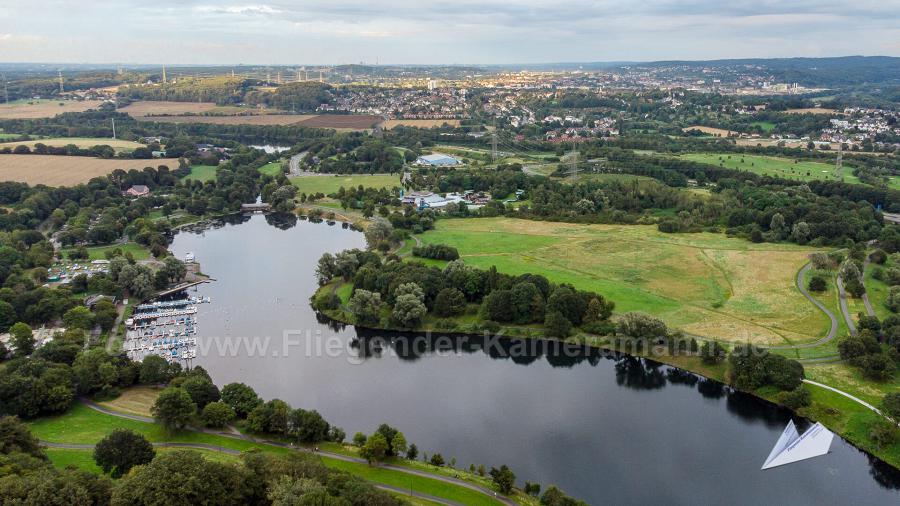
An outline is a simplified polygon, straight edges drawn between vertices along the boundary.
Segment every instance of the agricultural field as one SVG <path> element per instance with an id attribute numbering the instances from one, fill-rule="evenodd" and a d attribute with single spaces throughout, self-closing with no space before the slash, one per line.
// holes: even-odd
<path id="1" fill-rule="evenodd" d="M 426 119 L 391 119 L 382 123 L 382 126 L 386 129 L 390 130 L 398 126 L 402 126 L 422 128 L 427 128 L 440 127 L 446 124 L 450 126 L 457 127 L 460 125 L 460 120 L 456 119 L 438 119 L 434 120 Z"/>
<path id="2" fill-rule="evenodd" d="M 138 101 L 132 103 L 125 107 L 119 108 L 120 112 L 126 113 L 136 118 L 148 116 L 194 114 L 215 113 L 222 109 L 234 109 L 221 107 L 212 102 L 185 102 L 163 101 Z"/>
<path id="3" fill-rule="evenodd" d="M 682 131 L 687 132 L 693 130 L 697 130 L 707 134 L 719 137 L 727 137 L 733 134 L 737 134 L 739 132 L 722 129 L 718 128 L 703 126 L 690 126 L 682 129 Z"/>
<path id="4" fill-rule="evenodd" d="M 310 115 L 286 114 L 266 114 L 260 115 L 251 115 L 191 116 L 150 116 L 137 118 L 144 121 L 150 121 L 164 123 L 173 123 L 177 124 L 188 123 L 195 123 L 229 125 L 277 126 L 292 125 L 316 118 L 316 116 Z"/>
<path id="5" fill-rule="evenodd" d="M 218 167 L 213 165 L 195 165 L 191 167 L 191 171 L 188 175 L 183 177 L 182 180 L 187 181 L 198 180 L 202 182 L 213 181 L 216 179 L 216 171 Z"/>
<path id="6" fill-rule="evenodd" d="M 0 119 L 26 119 L 49 118 L 67 112 L 82 112 L 99 107 L 104 102 L 97 100 L 74 101 L 58 100 L 40 100 L 24 101 L 25 100 L 0 105 Z"/>
<path id="7" fill-rule="evenodd" d="M 810 114 L 833 115 L 843 115 L 843 113 L 833 109 L 829 109 L 818 107 L 811 108 L 803 108 L 787 109 L 785 112 L 789 114 Z"/>
<path id="8" fill-rule="evenodd" d="M 104 159 L 76 156 L 30 155 L 0 154 L 0 181 L 18 181 L 33 185 L 42 184 L 50 186 L 71 186 L 86 182 L 93 178 L 106 175 L 117 169 L 130 170 L 165 165 L 173 170 L 179 167 L 179 159 L 154 159 L 150 160 L 114 159 Z"/>
<path id="9" fill-rule="evenodd" d="M 298 187 L 299 192 L 309 194 L 322 193 L 327 195 L 338 191 L 340 187 L 349 188 L 361 185 L 368 188 L 384 188 L 401 187 L 399 175 L 378 174 L 376 175 L 343 175 L 331 176 L 327 175 L 317 176 L 304 176 L 292 178 L 291 182 Z"/>
<path id="10" fill-rule="evenodd" d="M 87 138 L 74 137 L 70 138 L 51 138 L 35 140 L 0 143 L 0 149 L 7 147 L 14 148 L 20 145 L 24 145 L 32 148 L 39 143 L 49 146 L 56 147 L 62 147 L 73 144 L 80 148 L 86 149 L 98 145 L 108 145 L 118 152 L 127 152 L 146 145 L 137 142 L 118 139 L 102 138 Z"/>
<path id="11" fill-rule="evenodd" d="M 317 115 L 304 120 L 299 123 L 301 126 L 317 128 L 329 128 L 341 130 L 363 130 L 372 128 L 383 119 L 379 116 L 369 115 Z"/>
<path id="12" fill-rule="evenodd" d="M 751 341 L 758 344 L 774 345 L 812 341 L 823 336 L 829 327 L 829 320 L 803 297 L 794 284 L 796 273 L 806 262 L 813 249 L 787 244 L 756 244 L 714 233 L 666 234 L 657 231 L 656 226 L 580 225 L 498 218 L 438 220 L 436 229 L 419 236 L 423 243 L 446 244 L 457 248 L 466 263 L 482 268 L 496 266 L 499 271 L 511 274 L 539 273 L 558 283 L 570 283 L 579 288 L 598 291 L 616 302 L 616 312 L 641 311 L 651 313 L 687 333 L 729 341 Z"/>

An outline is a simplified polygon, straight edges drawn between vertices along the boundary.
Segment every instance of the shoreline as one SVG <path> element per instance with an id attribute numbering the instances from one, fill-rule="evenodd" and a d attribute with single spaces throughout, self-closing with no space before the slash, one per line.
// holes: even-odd
<path id="1" fill-rule="evenodd" d="M 849 430 L 842 430 L 829 420 L 818 419 L 813 408 L 836 409 L 824 403 L 820 406 L 810 406 L 806 408 L 792 409 L 778 402 L 775 396 L 778 392 L 750 391 L 738 389 L 727 382 L 727 362 L 703 368 L 698 356 L 688 354 L 678 355 L 643 353 L 618 349 L 602 336 L 580 334 L 562 340 L 518 332 L 516 327 L 501 326 L 500 330 L 494 334 L 497 338 L 517 341 L 534 340 L 593 349 L 608 353 L 617 353 L 637 358 L 646 359 L 695 374 L 703 378 L 717 382 L 735 391 L 750 395 L 761 400 L 790 411 L 794 416 L 822 424 L 870 458 L 900 471 L 900 460 L 890 459 L 890 456 L 869 447 Z M 486 337 L 478 333 L 485 331 L 473 328 L 468 331 L 459 328 L 449 329 L 430 328 L 424 325 L 414 329 L 399 329 L 368 325 L 360 325 L 352 321 L 349 312 L 343 308 L 332 310 L 320 310 L 313 307 L 313 310 L 335 322 L 345 325 L 351 325 L 359 329 L 392 332 L 400 334 L 412 334 L 455 337 L 474 336 L 481 338 Z M 334 290 L 345 283 L 335 284 L 330 283 L 318 288 L 312 299 L 324 290 Z M 827 390 L 835 390 L 834 395 L 842 396 L 849 395 L 830 388 Z M 804 384 L 816 386 L 815 382 L 809 383 L 804 378 Z M 881 416 L 877 410 L 872 413 L 876 416 Z M 866 406 L 860 405 L 861 409 L 870 410 Z"/>

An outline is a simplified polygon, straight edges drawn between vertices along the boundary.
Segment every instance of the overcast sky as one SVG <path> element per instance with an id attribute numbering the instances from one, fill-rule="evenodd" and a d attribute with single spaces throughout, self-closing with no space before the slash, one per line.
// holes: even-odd
<path id="1" fill-rule="evenodd" d="M 302 0 L 195 1 L 191 0 L 0 0 L 0 62 L 29 62 L 212 64 L 376 63 L 516 63 L 848 55 L 900 55 L 900 0 L 784 0 L 780 1 L 678 0 L 481 0 Z"/>

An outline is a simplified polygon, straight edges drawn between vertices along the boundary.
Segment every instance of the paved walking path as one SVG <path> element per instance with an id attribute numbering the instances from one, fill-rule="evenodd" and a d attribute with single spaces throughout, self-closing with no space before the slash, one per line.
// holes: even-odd
<path id="1" fill-rule="evenodd" d="M 240 455 L 241 451 L 209 444 L 197 443 L 159 442 L 153 442 L 152 445 L 159 448 L 178 448 L 207 450 L 219 452 L 230 455 Z M 421 493 L 410 490 L 392 486 L 373 483 L 373 486 L 380 489 L 423 499 L 440 504 L 455 506 L 462 506 L 461 504 L 426 494 Z M 46 447 L 51 448 L 81 450 L 93 450 L 96 446 L 91 444 L 56 443 L 41 440 L 41 444 Z"/>
<path id="2" fill-rule="evenodd" d="M 839 274 L 836 279 L 839 295 L 840 308 L 845 321 L 848 327 L 849 332 L 851 336 L 857 336 L 857 330 L 854 322 L 852 316 L 849 311 L 847 301 L 847 294 L 845 290 L 841 276 Z"/>
<path id="3" fill-rule="evenodd" d="M 205 428 L 201 429 L 190 427 L 186 429 L 196 432 L 200 432 L 250 441 L 255 443 L 315 453 L 324 457 L 348 462 L 368 464 L 365 459 L 320 450 L 314 451 L 307 448 L 294 446 L 287 443 L 256 438 L 237 432 L 224 432 Z M 511 506 L 517 504 L 507 497 L 496 494 L 493 490 L 462 480 L 390 464 L 382 464 L 378 467 L 386 469 L 435 480 L 469 489 L 494 498 L 500 502 Z M 82 402 L 91 409 L 112 416 L 149 423 L 156 423 L 152 418 L 134 414 L 118 412 L 96 404 L 88 399 L 82 398 Z M 455 504 L 442 500 L 437 500 L 444 504 Z M 403 493 L 410 492 L 403 489 Z"/>
<path id="4" fill-rule="evenodd" d="M 848 393 L 830 386 L 821 383 L 806 379 L 801 380 L 808 384 L 817 386 L 832 391 L 848 398 L 858 403 L 880 415 L 883 415 L 879 409 L 865 401 L 854 396 Z"/>
<path id="5" fill-rule="evenodd" d="M 822 345 L 832 340 L 836 337 L 838 329 L 838 322 L 836 317 L 832 311 L 831 311 L 809 293 L 804 283 L 806 274 L 810 269 L 812 264 L 807 262 L 798 272 L 795 282 L 798 289 L 805 298 L 807 299 L 828 317 L 830 321 L 830 328 L 826 336 L 814 342 L 792 345 L 773 346 L 772 349 L 787 349 L 810 348 Z"/>

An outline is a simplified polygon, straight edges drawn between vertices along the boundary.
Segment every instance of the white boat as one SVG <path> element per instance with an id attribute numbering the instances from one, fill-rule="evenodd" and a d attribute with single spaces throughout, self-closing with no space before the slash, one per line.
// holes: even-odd
<path id="1" fill-rule="evenodd" d="M 819 423 L 814 424 L 801 437 L 791 419 L 761 468 L 763 470 L 827 454 L 830 449 L 834 434 Z"/>

